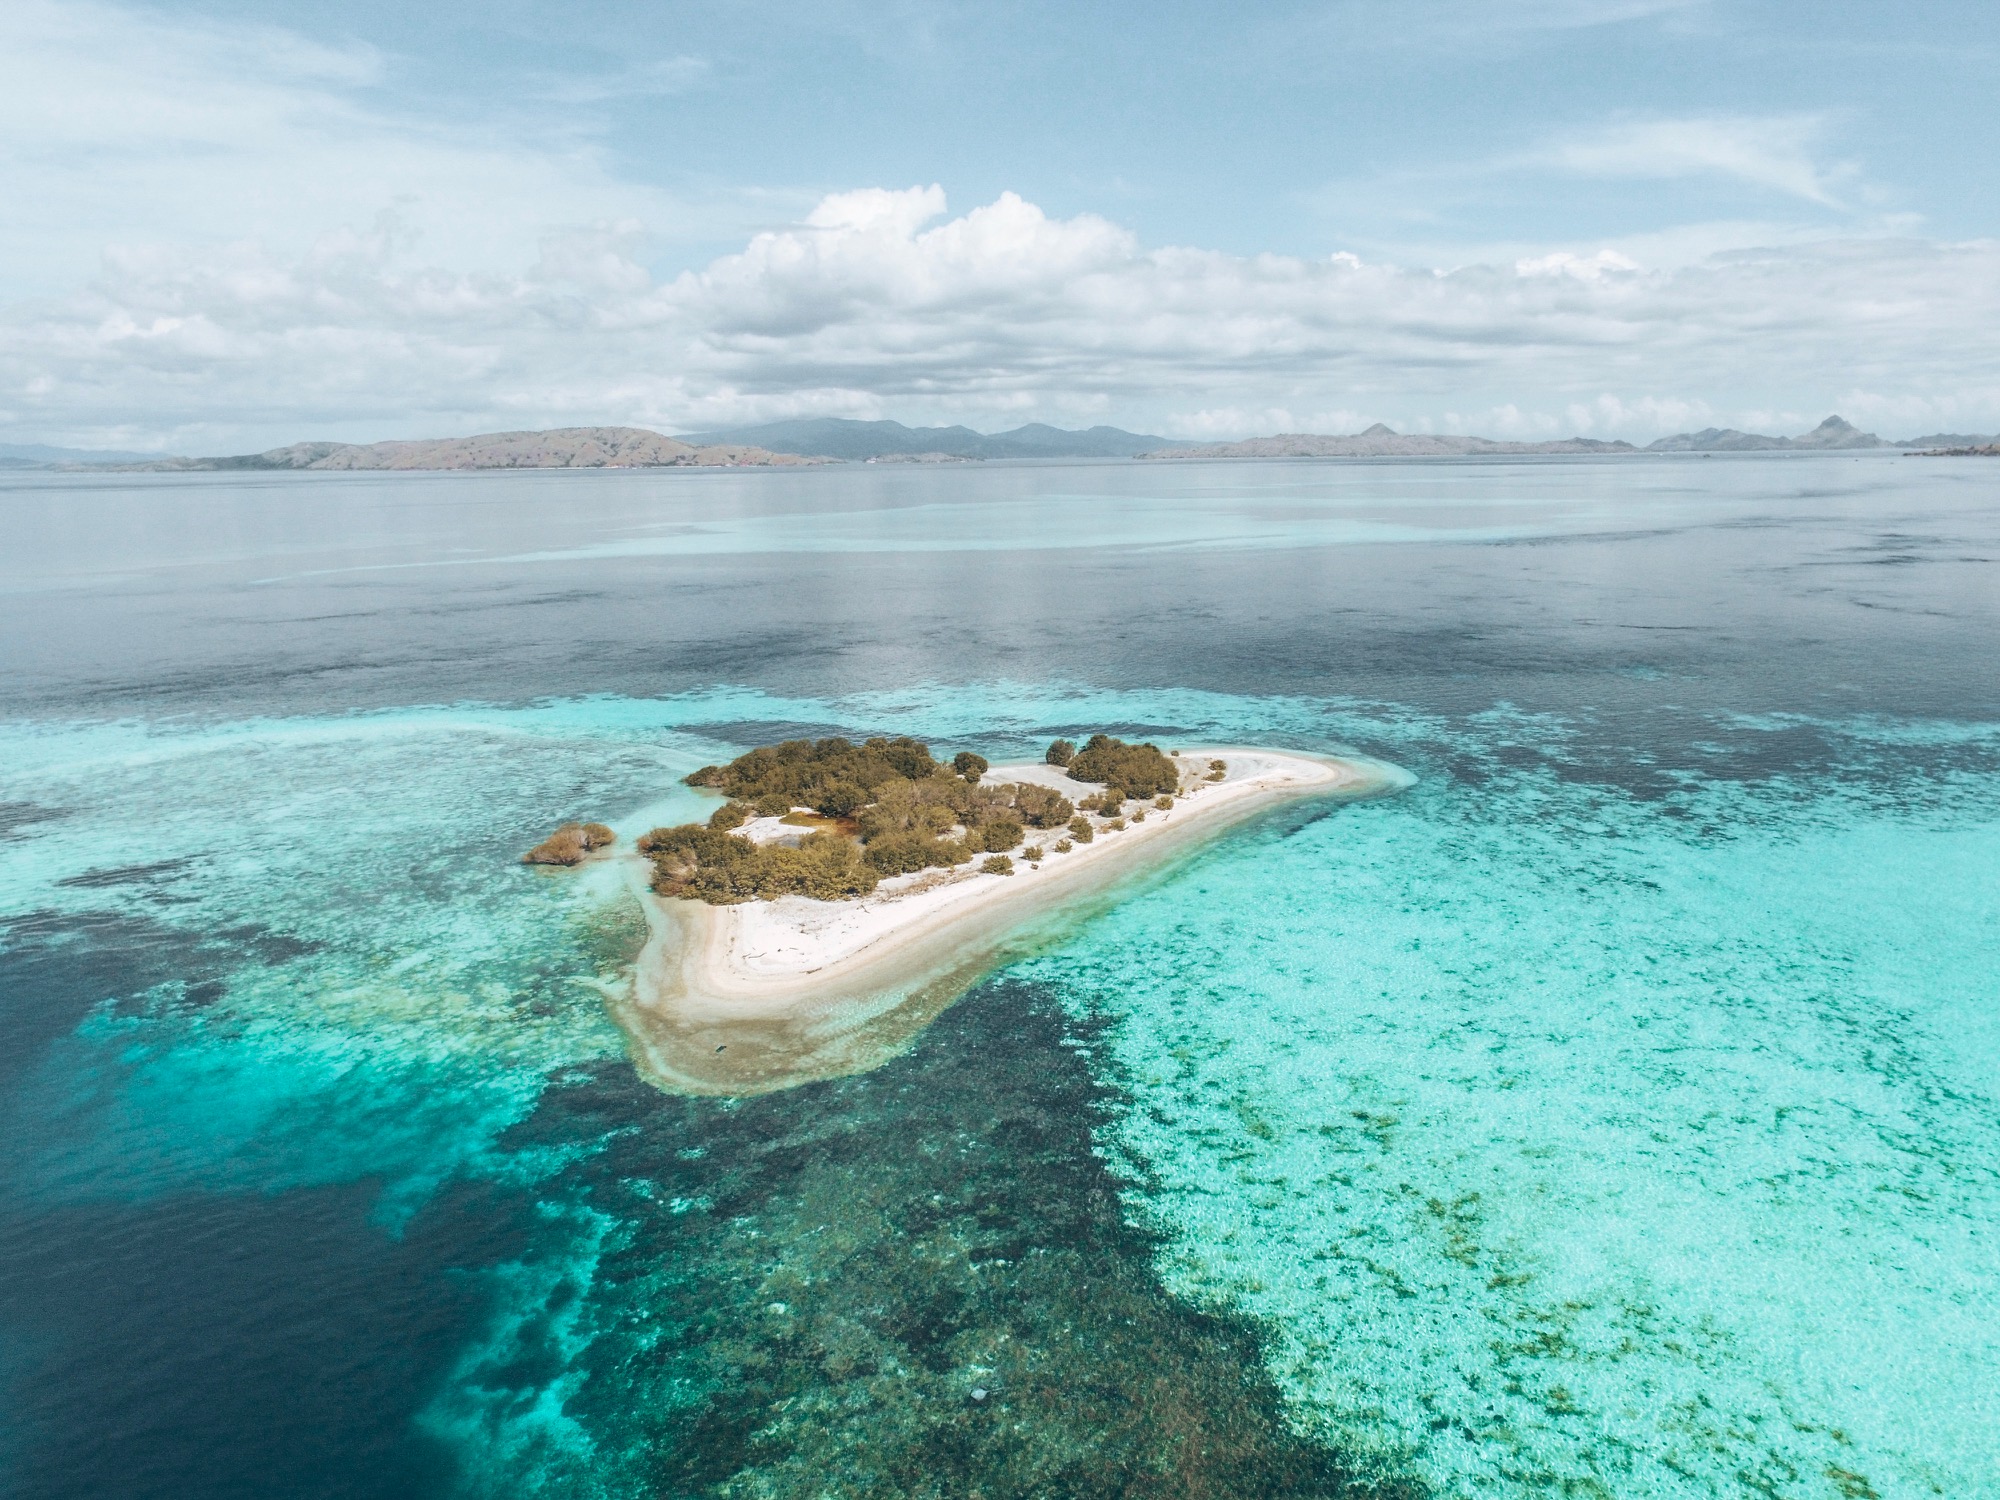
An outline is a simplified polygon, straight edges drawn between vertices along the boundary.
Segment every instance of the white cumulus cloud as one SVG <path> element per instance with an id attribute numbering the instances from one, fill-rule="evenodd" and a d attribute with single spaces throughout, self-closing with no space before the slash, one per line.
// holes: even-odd
<path id="1" fill-rule="evenodd" d="M 1202 433 L 1300 414 L 1382 417 L 1430 427 L 1428 413 L 1481 411 L 1510 431 L 1580 428 L 1642 436 L 1699 413 L 1757 410 L 1855 394 L 1913 421 L 1931 410 L 1994 423 L 1994 327 L 2000 326 L 2000 244 L 1873 240 L 1734 251 L 1661 271 L 1603 252 L 1557 252 L 1516 265 L 1436 270 L 1370 262 L 1146 247 L 1120 226 L 1090 214 L 1058 220 L 1010 193 L 953 218 L 937 187 L 833 194 L 797 225 L 765 232 L 699 270 L 657 280 L 635 256 L 629 225 L 555 236 L 518 272 L 474 272 L 405 264 L 393 217 L 286 256 L 248 239 L 228 247 L 115 252 L 87 287 L 0 314 L 0 425 L 14 432 L 202 446 L 312 436 L 379 436 L 565 421 L 628 422 L 683 429 L 814 412 L 976 420 L 1081 413 Z"/>

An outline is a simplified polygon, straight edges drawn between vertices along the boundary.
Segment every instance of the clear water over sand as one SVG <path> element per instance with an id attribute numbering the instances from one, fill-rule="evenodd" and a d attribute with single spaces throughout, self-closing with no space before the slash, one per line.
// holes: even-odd
<path id="1" fill-rule="evenodd" d="M 0 500 L 22 546 L 0 580 L 11 657 L 0 742 L 4 1176 L 0 1176 L 0 1457 L 21 1494 L 821 1494 L 1285 1494 L 2000 1495 L 2000 726 L 1993 678 L 2000 476 L 1911 460 L 1655 464 L 1048 466 L 909 474 L 452 476 L 342 482 L 10 481 Z M 515 866 L 524 837 L 579 813 L 634 831 L 678 814 L 682 771 L 775 733 L 891 730 L 1002 754 L 1092 726 L 1379 755 L 1420 778 L 1393 800 L 1281 813 L 1168 870 L 1052 950 L 987 981 L 879 1072 L 744 1102 L 668 1098 L 634 1081 L 602 1006 L 639 938 L 636 916 L 609 884 Z"/>

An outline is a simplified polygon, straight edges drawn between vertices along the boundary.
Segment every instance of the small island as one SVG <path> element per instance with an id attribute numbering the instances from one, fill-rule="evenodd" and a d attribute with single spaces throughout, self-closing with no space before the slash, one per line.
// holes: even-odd
<path id="1" fill-rule="evenodd" d="M 1306 796 L 1364 796 L 1408 784 L 1394 767 L 1265 749 L 1211 748 L 1173 751 L 1097 733 L 1079 744 L 1057 739 L 1038 762 L 993 766 L 969 750 L 943 761 L 912 737 L 798 740 L 756 749 L 723 766 L 704 766 L 685 781 L 721 797 L 707 821 L 649 830 L 625 857 L 605 852 L 600 825 L 568 824 L 529 857 L 559 863 L 617 859 L 650 927 L 629 991 L 613 1001 L 640 1072 L 671 1092 L 746 1095 L 865 1070 L 893 1056 L 968 985 L 1000 963 L 1031 952 L 1112 900 L 1121 884 L 1278 802 Z"/>

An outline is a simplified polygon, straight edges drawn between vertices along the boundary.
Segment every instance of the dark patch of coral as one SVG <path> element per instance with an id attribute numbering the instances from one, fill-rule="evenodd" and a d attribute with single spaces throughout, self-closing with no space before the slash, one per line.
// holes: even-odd
<path id="1" fill-rule="evenodd" d="M 680 1498 L 1026 1500 L 1030 1497 L 1410 1497 L 1411 1490 L 1358 1483 L 1331 1454 L 1288 1428 L 1251 1325 L 1191 1308 L 1165 1292 L 1152 1272 L 1153 1240 L 1127 1222 L 1117 1182 L 1093 1150 L 1093 1132 L 1110 1097 L 1085 1060 L 1096 1038 L 1036 987 L 1001 980 L 983 985 L 933 1026 L 913 1054 L 863 1076 L 732 1102 L 656 1095 L 621 1066 L 549 1095 L 522 1135 L 605 1141 L 586 1165 L 593 1205 L 625 1221 L 621 1247 L 604 1257 L 585 1311 L 587 1381 L 567 1405 L 630 1492 Z"/>

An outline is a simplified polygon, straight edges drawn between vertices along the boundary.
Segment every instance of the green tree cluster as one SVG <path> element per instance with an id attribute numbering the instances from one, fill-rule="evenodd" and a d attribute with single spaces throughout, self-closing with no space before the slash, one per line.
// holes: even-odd
<path id="1" fill-rule="evenodd" d="M 819 900 L 838 900 L 869 893 L 881 878 L 852 840 L 822 831 L 807 835 L 797 846 L 759 845 L 739 835 L 697 824 L 653 830 L 639 841 L 639 849 L 654 865 L 653 889 L 660 894 L 726 905 L 796 893 Z"/>
<path id="2" fill-rule="evenodd" d="M 1174 763 L 1152 743 L 1130 744 L 1105 734 L 1093 735 L 1069 763 L 1068 774 L 1073 780 L 1100 783 L 1123 798 L 1147 799 L 1179 789 L 1179 772 Z"/>
<path id="3" fill-rule="evenodd" d="M 685 778 L 687 785 L 720 790 L 732 799 L 753 802 L 763 811 L 767 803 L 776 809 L 764 815 L 780 815 L 795 806 L 807 806 L 829 817 L 848 817 L 873 800 L 877 789 L 894 781 L 927 778 L 941 771 L 926 745 L 908 736 L 871 738 L 858 747 L 846 739 L 795 740 L 753 750 L 724 766 L 706 766 Z"/>

